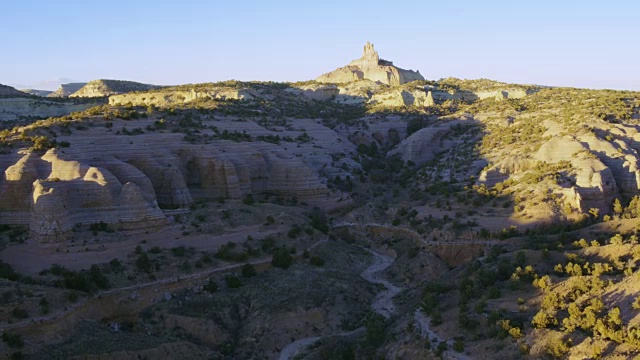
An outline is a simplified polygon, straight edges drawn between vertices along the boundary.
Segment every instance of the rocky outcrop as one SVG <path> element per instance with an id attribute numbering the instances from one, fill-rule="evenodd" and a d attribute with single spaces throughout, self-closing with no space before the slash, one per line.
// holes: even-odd
<path id="1" fill-rule="evenodd" d="M 88 83 L 69 96 L 72 97 L 102 97 L 138 91 L 146 91 L 157 88 L 158 86 L 129 81 L 99 79 L 101 80 L 94 80 Z"/>
<path id="2" fill-rule="evenodd" d="M 192 102 L 202 99 L 203 100 L 250 100 L 259 97 L 257 93 L 250 89 L 223 87 L 213 87 L 215 88 L 204 89 L 178 90 L 166 89 L 148 92 L 117 95 L 113 95 L 109 97 L 109 104 L 115 106 L 132 104 L 130 105 L 143 106 L 152 105 L 158 107 L 164 107 Z"/>
<path id="3" fill-rule="evenodd" d="M 424 77 L 417 71 L 407 70 L 396 67 L 391 61 L 381 59 L 375 50 L 373 45 L 367 42 L 363 51 L 363 56 L 359 59 L 353 61 L 348 65 L 322 75 L 316 79 L 317 82 L 326 83 L 348 83 L 365 79 L 390 85 L 399 85 L 416 80 L 424 80 Z"/>
<path id="4" fill-rule="evenodd" d="M 395 89 L 390 91 L 374 94 L 369 102 L 378 105 L 390 107 L 400 107 L 404 106 L 409 107 L 413 106 L 418 107 L 434 106 L 434 101 L 431 92 L 426 93 L 423 88 L 415 88 L 413 89 Z"/>
<path id="5" fill-rule="evenodd" d="M 297 95 L 301 95 L 309 98 L 314 100 L 323 101 L 334 99 L 340 92 L 337 86 L 333 85 L 315 84 L 306 84 L 304 85 L 295 85 L 290 88 L 285 90 L 290 93 Z"/>
<path id="6" fill-rule="evenodd" d="M 66 84 L 61 84 L 59 88 L 55 91 L 48 95 L 46 96 L 51 97 L 68 97 L 72 94 L 76 92 L 86 85 L 86 83 L 70 83 Z"/>
<path id="7" fill-rule="evenodd" d="M 27 94 L 9 86 L 0 84 L 0 97 L 23 97 L 27 96 Z"/>
<path id="8" fill-rule="evenodd" d="M 499 166 L 493 166 L 489 168 L 481 171 L 480 175 L 478 178 L 478 183 L 483 184 L 488 187 L 492 187 L 499 183 L 504 181 L 508 179 L 510 175 Z"/>
<path id="9" fill-rule="evenodd" d="M 411 161 L 418 166 L 422 166 L 427 162 L 433 159 L 438 153 L 446 150 L 452 146 L 452 143 L 443 141 L 444 136 L 450 131 L 452 125 L 458 122 L 450 122 L 442 125 L 427 127 L 417 131 L 404 140 L 394 149 L 387 153 L 387 157 L 393 156 L 397 154 L 406 162 Z"/>
<path id="10" fill-rule="evenodd" d="M 578 137 L 583 146 L 592 153 L 610 169 L 616 182 L 619 191 L 624 195 L 629 196 L 633 196 L 640 193 L 640 175 L 638 153 L 627 145 L 625 141 L 619 140 L 611 142 L 598 138 L 592 135 Z"/>
<path id="11" fill-rule="evenodd" d="M 23 97 L 19 98 L 0 98 L 0 121 L 15 120 L 25 117 L 32 118 L 42 118 L 55 117 L 67 115 L 73 112 L 82 111 L 96 105 L 95 103 L 76 104 L 71 102 L 63 102 L 51 101 L 30 97 Z M 22 96 L 28 96 L 24 92 Z"/>
<path id="12" fill-rule="evenodd" d="M 506 87 L 502 89 L 494 90 L 480 90 L 476 91 L 462 90 L 453 90 L 445 91 L 432 86 L 426 86 L 425 90 L 432 93 L 432 98 L 437 102 L 441 102 L 451 100 L 469 102 L 491 98 L 495 100 L 520 99 L 528 96 L 527 90 L 516 88 L 510 88 Z"/>
<path id="13" fill-rule="evenodd" d="M 556 163 L 560 161 L 569 161 L 575 174 L 575 185 L 573 188 L 575 195 L 571 197 L 575 200 L 574 206 L 586 212 L 591 208 L 598 208 L 602 212 L 608 212 L 610 206 L 613 200 L 618 194 L 618 187 L 616 181 L 610 168 L 588 151 L 583 144 L 567 136 L 553 138 L 544 144 L 543 144 L 534 156 L 535 160 L 551 163 Z"/>
<path id="14" fill-rule="evenodd" d="M 29 225 L 33 234 L 43 242 L 62 241 L 77 224 L 107 223 L 119 229 L 127 229 L 153 227 L 167 221 L 160 208 L 175 208 L 188 206 L 197 199 L 242 198 L 249 194 L 258 197 L 264 194 L 305 199 L 327 194 L 328 190 L 316 173 L 297 157 L 272 144 L 259 142 L 251 143 L 238 143 L 221 140 L 209 145 L 193 145 L 184 143 L 180 134 L 138 136 L 135 144 L 120 136 L 75 138 L 73 145 L 63 151 L 52 149 L 41 157 L 31 152 L 17 159 L 14 154 L 0 155 L 0 164 L 6 164 L 13 159 L 14 163 L 4 167 L 4 176 L 0 184 L 0 223 Z"/>

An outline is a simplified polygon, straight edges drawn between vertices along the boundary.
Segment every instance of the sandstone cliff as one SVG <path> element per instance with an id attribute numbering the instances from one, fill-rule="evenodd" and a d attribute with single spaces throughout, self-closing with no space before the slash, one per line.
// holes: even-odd
<path id="1" fill-rule="evenodd" d="M 30 225 L 31 232 L 44 242 L 59 241 L 65 238 L 76 224 L 107 223 L 121 229 L 156 226 L 167 221 L 160 208 L 175 208 L 188 206 L 198 199 L 214 200 L 220 198 L 241 199 L 250 194 L 256 196 L 267 194 L 305 199 L 327 194 L 328 190 L 318 177 L 317 173 L 299 159 L 275 145 L 261 142 L 237 143 L 222 140 L 208 145 L 193 145 L 185 143 L 181 134 L 150 134 L 136 137 L 136 143 L 131 143 L 125 136 L 81 136 L 74 138 L 72 147 L 62 150 L 52 149 L 42 156 L 30 153 L 20 156 L 16 153 L 0 155 L 0 171 L 5 172 L 0 182 L 0 198 L 5 200 L 0 205 L 0 217 L 3 223 Z"/>
<path id="2" fill-rule="evenodd" d="M 366 79 L 390 85 L 398 85 L 417 80 L 424 80 L 423 76 L 417 71 L 407 70 L 396 67 L 391 61 L 381 59 L 375 50 L 373 45 L 367 42 L 363 51 L 363 56 L 359 59 L 353 61 L 348 65 L 322 75 L 316 79 L 317 82 L 326 83 L 346 83 Z"/>
<path id="3" fill-rule="evenodd" d="M 579 209 L 586 212 L 591 208 L 597 208 L 604 212 L 608 211 L 609 207 L 613 200 L 618 194 L 618 187 L 611 168 L 607 167 L 600 159 L 589 154 L 583 144 L 567 136 L 561 136 L 553 138 L 544 144 L 542 146 L 534 156 L 535 160 L 551 163 L 556 163 L 560 161 L 569 161 L 575 171 L 575 187 L 574 206 Z"/>
<path id="4" fill-rule="evenodd" d="M 186 90 L 169 88 L 146 92 L 140 92 L 109 96 L 109 105 L 125 105 L 129 104 L 146 106 L 151 105 L 158 107 L 164 107 L 192 102 L 198 100 L 248 100 L 253 99 L 259 96 L 257 93 L 250 89 L 244 88 L 235 88 L 220 86 L 214 86 L 204 89 L 196 89 L 194 88 Z"/>

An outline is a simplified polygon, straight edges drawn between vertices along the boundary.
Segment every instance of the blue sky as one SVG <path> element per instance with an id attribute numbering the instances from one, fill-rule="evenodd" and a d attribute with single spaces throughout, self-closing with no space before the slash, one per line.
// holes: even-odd
<path id="1" fill-rule="evenodd" d="M 158 84 L 196 83 L 231 79 L 289 81 L 308 80 L 358 58 L 366 41 L 374 43 L 381 56 L 404 68 L 417 69 L 429 80 L 451 76 L 472 79 L 481 77 L 510 82 L 565 86 L 640 90 L 640 23 L 636 18 L 640 11 L 640 4 L 630 1 L 531 1 L 526 3 L 514 1 L 376 1 L 298 1 L 111 0 L 107 1 L 68 0 L 21 0 L 3 2 L 0 11 L 0 83 L 19 87 L 56 88 L 60 82 L 87 81 L 100 78 L 123 79 Z"/>

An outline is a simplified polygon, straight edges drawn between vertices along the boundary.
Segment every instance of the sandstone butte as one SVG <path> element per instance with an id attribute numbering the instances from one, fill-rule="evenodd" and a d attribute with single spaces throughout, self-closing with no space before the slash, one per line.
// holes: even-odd
<path id="1" fill-rule="evenodd" d="M 425 80 L 423 76 L 418 71 L 406 70 L 393 65 L 393 62 L 387 60 L 381 59 L 373 44 L 367 42 L 363 51 L 363 55 L 360 59 L 354 60 L 344 67 L 339 68 L 331 72 L 322 75 L 316 79 L 317 82 L 326 83 L 347 83 L 365 79 L 389 85 L 399 85 L 418 80 Z"/>

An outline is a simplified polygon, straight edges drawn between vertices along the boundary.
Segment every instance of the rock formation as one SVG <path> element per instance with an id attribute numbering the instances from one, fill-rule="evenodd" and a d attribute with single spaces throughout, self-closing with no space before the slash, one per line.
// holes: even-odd
<path id="1" fill-rule="evenodd" d="M 53 101 L 31 97 L 22 92 L 22 97 L 0 98 L 0 121 L 15 120 L 24 117 L 33 117 L 42 118 L 55 117 L 67 115 L 72 112 L 81 111 L 96 105 L 95 103 L 90 103 L 78 104 L 71 102 L 63 102 Z"/>
<path id="2" fill-rule="evenodd" d="M 440 152 L 450 148 L 453 144 L 444 142 L 443 139 L 450 130 L 452 125 L 459 122 L 452 122 L 441 125 L 428 127 L 417 131 L 404 140 L 395 148 L 387 153 L 387 157 L 399 154 L 404 162 L 411 161 L 418 166 L 422 166 L 427 162 L 431 160 Z"/>
<path id="3" fill-rule="evenodd" d="M 604 212 L 608 210 L 613 200 L 618 194 L 618 188 L 611 169 L 596 157 L 589 153 L 583 144 L 567 136 L 555 137 L 543 144 L 534 157 L 535 160 L 551 163 L 556 163 L 560 161 L 569 161 L 576 172 L 575 177 L 575 198 L 578 203 L 572 204 L 586 213 L 591 208 L 597 208 Z"/>
<path id="4" fill-rule="evenodd" d="M 256 92 L 250 89 L 223 87 L 212 87 L 208 89 L 175 90 L 170 88 L 144 92 L 140 92 L 109 96 L 109 105 L 124 105 L 129 104 L 141 106 L 145 106 L 152 105 L 158 107 L 165 107 L 173 105 L 188 103 L 199 99 L 208 100 L 226 100 L 230 99 L 237 100 L 248 100 L 253 99 L 259 96 Z"/>
<path id="5" fill-rule="evenodd" d="M 390 107 L 400 107 L 404 106 L 409 107 L 413 106 L 418 107 L 434 106 L 434 101 L 431 92 L 427 93 L 421 88 L 415 89 L 397 89 L 373 95 L 369 102 L 380 105 Z"/>
<path id="6" fill-rule="evenodd" d="M 292 86 L 291 88 L 284 90 L 291 93 L 304 96 L 314 100 L 323 101 L 337 98 L 335 97 L 341 92 L 335 85 L 313 84 L 307 84 L 309 85 Z"/>
<path id="7" fill-rule="evenodd" d="M 3 223 L 29 225 L 33 234 L 43 242 L 62 241 L 77 223 L 88 224 L 103 222 L 120 229 L 156 226 L 167 221 L 160 208 L 175 208 L 188 206 L 196 199 L 243 198 L 247 195 L 259 196 L 264 194 L 305 199 L 327 194 L 328 190 L 320 181 L 317 174 L 300 160 L 277 146 L 269 143 L 237 143 L 221 140 L 209 145 L 192 145 L 184 143 L 181 134 L 139 135 L 133 145 L 127 137 L 115 136 L 99 138 L 91 137 L 75 139 L 72 147 L 62 150 L 52 149 L 42 156 L 28 153 L 18 158 L 15 154 L 0 155 L 0 170 L 5 174 L 0 181 L 0 198 L 5 200 L 0 205 L 0 218 Z"/>
<path id="8" fill-rule="evenodd" d="M 72 94 L 81 89 L 87 83 L 69 83 L 67 84 L 61 84 L 59 88 L 55 91 L 48 95 L 46 96 L 51 97 L 68 97 Z"/>
<path id="9" fill-rule="evenodd" d="M 398 85 L 417 80 L 424 80 L 423 76 L 417 71 L 407 70 L 396 67 L 391 61 L 381 59 L 375 50 L 373 44 L 368 43 L 364 46 L 363 55 L 361 58 L 353 61 L 348 65 L 322 75 L 316 79 L 317 82 L 326 83 L 346 83 L 366 79 L 389 85 Z"/>
<path id="10" fill-rule="evenodd" d="M 158 87 L 157 86 L 139 83 L 131 81 L 111 80 L 99 79 L 101 80 L 94 80 L 88 83 L 78 90 L 70 95 L 70 97 L 100 97 L 138 91 L 147 91 Z"/>

